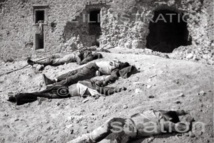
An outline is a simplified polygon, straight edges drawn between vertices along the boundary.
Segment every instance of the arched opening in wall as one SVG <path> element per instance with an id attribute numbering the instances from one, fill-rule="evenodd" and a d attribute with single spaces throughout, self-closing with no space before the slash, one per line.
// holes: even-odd
<path id="1" fill-rule="evenodd" d="M 99 44 L 98 39 L 101 34 L 100 18 L 100 11 L 102 10 L 98 9 L 93 9 L 95 10 L 91 10 L 89 14 L 89 34 L 95 36 L 95 39 L 93 43 L 92 42 L 92 46 L 98 46 L 99 48 Z"/>
<path id="2" fill-rule="evenodd" d="M 152 21 L 150 21 L 149 30 L 150 31 L 148 36 L 147 37 L 147 48 L 152 49 L 152 50 L 167 53 L 171 53 L 172 51 L 180 46 L 184 46 L 189 45 L 193 42 L 191 42 L 191 37 L 188 30 L 186 20 L 184 19 L 185 17 L 182 13 L 178 13 L 174 11 L 168 10 L 159 10 L 154 12 L 154 16 Z"/>

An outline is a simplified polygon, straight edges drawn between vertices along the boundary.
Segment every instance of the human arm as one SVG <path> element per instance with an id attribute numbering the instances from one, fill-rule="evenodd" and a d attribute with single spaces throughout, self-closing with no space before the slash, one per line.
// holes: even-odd
<path id="1" fill-rule="evenodd" d="M 87 63 L 95 59 L 94 58 L 91 54 L 90 56 L 88 56 L 78 63 L 80 65 L 86 64 Z"/>

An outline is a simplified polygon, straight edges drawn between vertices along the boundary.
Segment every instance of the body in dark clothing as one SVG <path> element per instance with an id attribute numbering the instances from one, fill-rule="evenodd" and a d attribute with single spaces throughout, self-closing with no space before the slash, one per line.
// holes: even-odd
<path id="1" fill-rule="evenodd" d="M 96 76 L 96 72 L 99 68 L 95 63 L 92 63 L 88 64 L 88 65 L 78 69 L 72 71 L 62 75 L 57 78 L 57 79 L 59 82 L 54 83 L 54 85 L 58 85 L 67 86 L 77 83 L 79 81 L 88 80 L 86 79 L 91 79 L 91 78 Z"/>
<path id="2" fill-rule="evenodd" d="M 92 78 L 96 76 L 97 71 L 99 71 L 100 67 L 98 67 L 96 63 L 91 63 L 83 67 L 69 72 L 58 77 L 57 78 L 57 82 L 54 81 L 49 79 L 45 76 L 44 77 L 47 84 L 51 84 L 64 86 L 68 86 L 76 83 L 79 81 L 87 80 Z M 121 63 L 119 67 L 111 71 L 110 76 L 103 81 L 100 81 L 96 83 L 100 86 L 106 86 L 107 84 L 115 82 L 120 76 L 124 78 L 126 78 L 130 76 L 132 74 L 138 70 L 133 66 L 131 66 L 127 63 Z"/>
<path id="3" fill-rule="evenodd" d="M 80 84 L 88 88 L 83 88 L 77 84 L 76 85 L 71 87 L 63 86 L 55 86 L 49 87 L 43 91 L 30 93 L 22 93 L 16 94 L 14 97 L 13 95 L 9 96 L 9 97 L 8 101 L 16 103 L 17 105 L 21 105 L 27 103 L 36 101 L 38 98 L 39 97 L 51 99 L 63 98 L 67 98 L 75 96 L 80 96 L 84 97 L 84 95 L 80 95 L 87 93 L 84 91 L 88 91 L 90 89 L 95 90 L 99 93 L 105 96 L 111 95 L 115 93 L 120 92 L 124 90 L 126 90 L 126 88 L 105 87 L 100 87 L 96 85 L 96 84 L 89 81 L 84 81 L 80 82 Z M 88 95 L 90 95 L 90 92 L 88 92 Z"/>

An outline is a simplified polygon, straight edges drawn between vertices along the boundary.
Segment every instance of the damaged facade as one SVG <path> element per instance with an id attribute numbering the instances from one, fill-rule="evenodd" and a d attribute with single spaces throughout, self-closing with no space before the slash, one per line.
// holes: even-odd
<path id="1" fill-rule="evenodd" d="M 192 45 L 198 45 L 209 46 L 214 39 L 213 34 L 214 22 L 213 13 L 214 5 L 213 1 L 205 0 L 119 0 L 83 0 L 79 1 L 73 0 L 0 0 L 0 17 L 1 21 L 0 28 L 0 39 L 1 57 L 11 57 L 18 58 L 22 56 L 26 56 L 40 54 L 50 54 L 58 52 L 64 52 L 95 45 L 102 47 L 115 47 L 120 46 L 126 48 L 146 48 L 163 52 L 171 52 L 176 48 L 180 46 Z M 167 25 L 164 19 L 168 23 L 171 19 L 171 24 Z M 153 22 L 159 18 L 163 20 Z M 171 14 L 171 18 L 166 14 Z"/>

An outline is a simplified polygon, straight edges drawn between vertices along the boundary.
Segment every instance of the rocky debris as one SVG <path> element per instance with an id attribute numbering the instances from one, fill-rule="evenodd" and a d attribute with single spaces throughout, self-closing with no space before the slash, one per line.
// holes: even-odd
<path id="1" fill-rule="evenodd" d="M 146 86 L 147 88 L 148 89 L 152 88 L 152 85 L 148 85 Z"/>
<path id="2" fill-rule="evenodd" d="M 135 88 L 135 94 L 139 94 L 143 92 L 141 89 L 137 88 L 136 90 Z"/>
<path id="3" fill-rule="evenodd" d="M 198 95 L 203 96 L 207 95 L 206 94 L 206 92 L 202 90 L 202 91 L 199 92 Z"/>
<path id="4" fill-rule="evenodd" d="M 182 102 L 181 101 L 177 101 L 174 103 L 178 104 L 182 104 Z"/>
<path id="5" fill-rule="evenodd" d="M 185 95 L 186 94 L 182 93 L 178 96 L 181 97 L 185 97 Z"/>
<path id="6" fill-rule="evenodd" d="M 156 97 L 154 95 L 150 95 L 148 98 L 152 99 Z"/>
<path id="7" fill-rule="evenodd" d="M 200 45 L 196 46 L 193 45 L 189 46 L 182 46 L 174 50 L 173 53 L 169 54 L 170 58 L 183 60 L 187 60 L 203 63 L 203 64 L 214 65 L 214 48 L 212 47 L 205 47 Z"/>
<path id="8" fill-rule="evenodd" d="M 140 40 L 133 40 L 132 43 L 132 48 L 137 49 L 142 49 L 143 47 L 143 42 Z"/>
<path id="9" fill-rule="evenodd" d="M 129 106 L 125 105 L 124 104 L 123 109 L 128 109 L 128 107 Z"/>
<path id="10" fill-rule="evenodd" d="M 82 103 L 87 103 L 89 100 L 89 98 L 88 98 L 84 100 L 83 99 Z"/>

